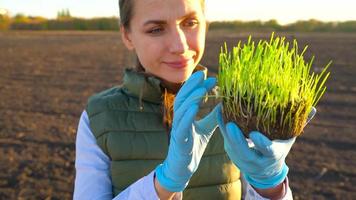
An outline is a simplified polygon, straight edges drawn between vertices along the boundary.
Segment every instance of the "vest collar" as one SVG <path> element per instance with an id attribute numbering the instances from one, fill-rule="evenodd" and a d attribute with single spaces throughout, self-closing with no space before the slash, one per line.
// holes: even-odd
<path id="1" fill-rule="evenodd" d="M 130 94 L 134 96 L 139 97 L 140 100 L 143 100 L 148 101 L 154 103 L 161 104 L 163 91 L 162 81 L 158 78 L 157 77 L 140 72 L 138 72 L 131 68 L 126 68 L 124 72 L 123 84 L 123 88 Z M 194 72 L 200 70 L 198 71 L 203 71 L 205 75 L 206 78 L 207 74 L 207 68 L 201 65 L 198 65 L 194 70 Z"/>

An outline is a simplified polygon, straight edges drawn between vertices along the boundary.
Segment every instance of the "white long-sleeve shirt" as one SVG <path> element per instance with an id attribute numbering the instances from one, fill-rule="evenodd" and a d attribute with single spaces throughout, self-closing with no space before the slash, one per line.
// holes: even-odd
<path id="1" fill-rule="evenodd" d="M 90 131 L 89 120 L 86 111 L 83 111 L 78 126 L 76 142 L 76 155 L 75 164 L 76 172 L 74 192 L 73 198 L 76 200 L 112 200 L 158 200 L 159 198 L 154 187 L 154 171 L 143 177 L 131 185 L 126 189 L 115 197 L 112 199 L 112 186 L 110 170 L 111 162 L 109 158 L 100 148 L 97 144 L 94 136 L 91 130 Z M 246 188 L 243 193 L 244 199 L 266 200 L 266 198 L 261 197 L 253 188 L 253 187 L 242 179 L 242 184 Z M 285 193 L 283 200 L 288 200 L 292 199 L 292 193 L 288 185 L 288 181 L 287 178 L 284 182 Z M 175 199 L 182 199 L 182 193 L 178 193 L 175 197 Z"/>

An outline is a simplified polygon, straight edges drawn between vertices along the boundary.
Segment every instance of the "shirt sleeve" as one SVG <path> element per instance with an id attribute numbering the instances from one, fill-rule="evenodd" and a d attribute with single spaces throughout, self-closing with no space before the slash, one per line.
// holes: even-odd
<path id="1" fill-rule="evenodd" d="M 100 148 L 97 144 L 94 136 L 90 129 L 88 117 L 86 111 L 83 111 L 78 126 L 76 142 L 76 154 L 75 163 L 76 173 L 74 190 L 73 199 L 85 199 L 108 200 L 113 199 L 112 186 L 110 170 L 110 166 L 111 162 L 109 158 Z M 147 199 L 152 200 L 159 199 L 154 187 L 154 170 L 150 174 L 140 179 L 131 185 L 125 190 L 116 196 L 113 200 L 140 199 L 144 200 Z M 175 199 L 180 200 L 182 195 L 178 193 Z"/>
<path id="2" fill-rule="evenodd" d="M 253 187 L 241 176 L 243 188 L 245 188 L 245 190 L 243 190 L 243 196 L 245 200 L 270 200 L 267 198 L 265 198 L 255 191 Z M 283 184 L 284 196 L 279 200 L 293 200 L 292 192 L 289 186 L 289 184 L 288 177 L 284 180 Z"/>
<path id="3" fill-rule="evenodd" d="M 137 181 L 132 185 L 122 192 L 117 196 L 116 196 L 114 200 L 121 200 L 125 199 L 129 200 L 133 199 L 148 200 L 159 200 L 159 197 L 158 197 L 154 187 L 154 183 L 155 171 L 152 171 L 150 174 L 142 178 Z M 172 200 L 182 200 L 182 192 L 176 193 Z"/>
<path id="4" fill-rule="evenodd" d="M 73 199 L 100 199 L 104 200 L 108 199 L 112 199 L 112 191 L 110 169 L 110 160 L 103 152 L 96 143 L 96 140 L 90 129 L 88 117 L 85 111 L 81 115 L 78 127 L 76 141 L 76 154 L 75 163 L 76 173 L 74 190 Z"/>

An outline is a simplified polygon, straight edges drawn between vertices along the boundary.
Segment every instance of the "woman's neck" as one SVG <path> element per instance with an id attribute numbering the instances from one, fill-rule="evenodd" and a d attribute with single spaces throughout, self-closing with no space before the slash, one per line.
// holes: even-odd
<path id="1" fill-rule="evenodd" d="M 173 94 L 177 94 L 180 88 L 182 87 L 183 83 L 174 83 L 161 79 L 160 78 L 161 82 L 161 86 L 166 89 L 167 89 L 168 92 Z"/>

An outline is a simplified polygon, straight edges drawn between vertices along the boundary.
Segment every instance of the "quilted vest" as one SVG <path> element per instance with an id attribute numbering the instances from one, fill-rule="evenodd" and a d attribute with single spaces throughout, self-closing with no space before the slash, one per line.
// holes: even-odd
<path id="1" fill-rule="evenodd" d="M 154 77 L 148 77 L 131 69 L 125 69 L 123 84 L 101 92 L 89 98 L 86 110 L 89 117 L 90 127 L 96 139 L 99 146 L 103 151 L 111 160 L 111 175 L 113 187 L 113 196 L 115 196 L 139 179 L 148 174 L 159 164 L 165 159 L 168 149 L 169 134 L 163 124 L 162 99 L 162 90 L 160 84 L 160 80 Z M 223 139 L 218 128 L 217 128 L 207 147 L 197 170 L 193 175 L 187 187 L 183 193 L 183 199 L 202 199 L 206 200 L 229 199 L 241 199 L 241 191 L 240 172 L 230 160 L 224 150 Z M 214 107 L 208 103 L 203 103 L 197 116 L 204 116 Z"/>

